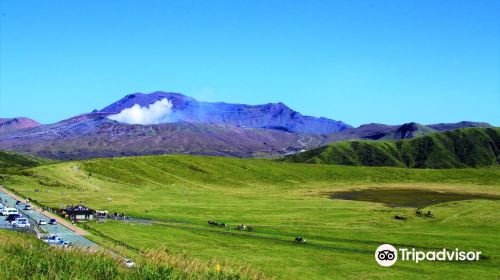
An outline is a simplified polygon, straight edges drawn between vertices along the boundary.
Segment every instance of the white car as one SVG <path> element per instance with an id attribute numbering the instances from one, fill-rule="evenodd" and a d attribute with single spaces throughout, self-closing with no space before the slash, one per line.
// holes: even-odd
<path id="1" fill-rule="evenodd" d="M 47 222 L 44 220 L 39 220 L 38 223 L 38 225 L 47 225 Z"/>
<path id="2" fill-rule="evenodd" d="M 27 218 L 18 218 L 12 222 L 13 227 L 22 228 L 29 228 L 31 226 Z"/>
<path id="3" fill-rule="evenodd" d="M 57 245 L 64 246 L 68 246 L 70 245 L 69 242 L 64 241 L 60 236 L 52 235 L 52 236 L 45 240 L 44 241 L 50 245 Z"/>
<path id="4" fill-rule="evenodd" d="M 1 213 L 3 216 L 7 216 L 11 214 L 19 214 L 18 210 L 14 208 L 4 208 Z"/>

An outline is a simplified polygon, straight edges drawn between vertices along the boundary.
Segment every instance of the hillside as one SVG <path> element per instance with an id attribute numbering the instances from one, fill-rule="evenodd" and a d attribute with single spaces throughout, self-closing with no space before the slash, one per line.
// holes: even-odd
<path id="1" fill-rule="evenodd" d="M 0 230 L 0 275 L 0 279 L 90 279 L 95 280 L 100 279 L 104 280 L 115 279 L 248 279 L 255 278 L 236 273 L 218 272 L 214 269 L 191 262 L 189 267 L 186 259 L 185 268 L 181 259 L 176 260 L 178 268 L 166 262 L 169 258 L 163 252 L 147 252 L 142 256 L 138 256 L 136 260 L 137 266 L 131 269 L 125 267 L 123 260 L 118 257 L 114 257 L 103 251 L 94 252 L 82 249 L 75 249 L 65 250 L 49 246 L 31 235 L 4 230 Z"/>
<path id="2" fill-rule="evenodd" d="M 5 151 L 0 151 L 0 173 L 9 173 L 13 171 L 19 170 L 21 169 L 34 167 L 46 163 L 50 162 L 49 160 L 41 158 L 26 155 L 13 152 Z"/>
<path id="3" fill-rule="evenodd" d="M 500 163 L 500 128 L 468 128 L 432 134 L 420 137 L 395 141 L 348 141 L 336 143 L 286 157 L 282 160 L 291 162 L 348 165 L 383 166 L 411 167 L 420 168 L 457 168 L 491 166 Z"/>

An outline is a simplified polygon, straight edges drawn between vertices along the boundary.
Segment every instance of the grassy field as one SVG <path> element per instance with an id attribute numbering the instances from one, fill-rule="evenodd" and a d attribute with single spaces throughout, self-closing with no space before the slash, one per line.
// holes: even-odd
<path id="1" fill-rule="evenodd" d="M 143 255 L 135 259 L 137 265 L 133 268 L 126 268 L 122 259 L 102 250 L 93 251 L 73 248 L 69 249 L 63 249 L 56 247 L 51 247 L 31 235 L 9 231 L 1 230 L 0 235 L 0 279 L 86 279 L 92 280 L 131 279 L 224 279 L 251 279 L 249 274 L 243 274 L 227 272 L 193 261 L 170 256 L 164 252 L 156 250 L 149 250 Z"/>
<path id="2" fill-rule="evenodd" d="M 192 156 L 154 156 L 128 158 L 102 159 L 46 165 L 23 171 L 24 175 L 12 175 L 4 178 L 2 183 L 26 196 L 53 207 L 83 202 L 94 209 L 123 213 L 129 216 L 151 219 L 150 223 L 125 223 L 118 221 L 90 224 L 93 228 L 137 248 L 146 249 L 151 248 L 164 250 L 170 254 L 183 254 L 203 262 L 220 262 L 232 267 L 248 266 L 278 279 L 393 278 L 420 279 L 424 277 L 441 278 L 497 278 L 500 264 L 500 246 L 498 240 L 500 229 L 500 201 L 474 200 L 457 201 L 429 206 L 423 211 L 432 211 L 434 218 L 416 217 L 412 208 L 391 208 L 379 203 L 329 199 L 332 191 L 372 188 L 432 190 L 446 192 L 500 195 L 500 169 L 496 167 L 480 169 L 441 170 L 296 164 L 266 160 Z M 427 250 L 444 248 L 482 251 L 485 258 L 478 262 L 441 263 L 433 262 L 412 263 L 400 262 L 388 269 L 377 265 L 374 259 L 374 250 L 382 243 Z M 226 228 L 211 227 L 207 224 L 208 219 L 228 223 Z M 253 225 L 255 232 L 239 231 L 234 228 L 238 224 Z M 294 236 L 301 236 L 309 241 L 305 244 L 293 243 Z M 405 221 L 393 219 L 396 214 L 407 217 Z M 43 192 L 34 192 L 39 187 Z"/>

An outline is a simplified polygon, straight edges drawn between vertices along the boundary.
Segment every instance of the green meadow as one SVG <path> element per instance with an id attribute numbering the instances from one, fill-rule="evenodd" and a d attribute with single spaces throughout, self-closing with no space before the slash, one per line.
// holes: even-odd
<path id="1" fill-rule="evenodd" d="M 217 271 L 208 265 L 190 260 L 168 255 L 164 252 L 156 250 L 150 250 L 134 259 L 137 264 L 134 268 L 128 268 L 124 266 L 124 260 L 103 250 L 96 250 L 92 251 L 78 248 L 64 249 L 49 246 L 37 239 L 32 235 L 3 230 L 0 233 L 0 279 L 69 279 L 108 280 L 115 279 L 119 280 L 136 279 L 242 279 L 252 279 L 254 275 L 246 271 L 239 273 L 226 272 L 221 270 Z"/>
<path id="2" fill-rule="evenodd" d="M 94 209 L 122 213 L 132 217 L 146 219 L 136 222 L 109 221 L 87 223 L 94 229 L 141 250 L 156 249 L 171 255 L 183 256 L 207 264 L 219 263 L 227 267 L 244 267 L 278 279 L 332 279 L 347 278 L 364 279 L 405 278 L 409 279 L 436 278 L 477 279 L 498 277 L 500 262 L 500 201 L 476 199 L 446 202 L 427 206 L 422 211 L 432 211 L 433 218 L 415 216 L 415 208 L 393 208 L 381 203 L 333 199 L 329 198 L 333 192 L 361 189 L 410 189 L 415 191 L 416 200 L 419 190 L 500 196 L 500 170 L 498 166 L 478 169 L 420 169 L 323 165 L 290 163 L 261 159 L 244 159 L 196 156 L 148 156 L 68 162 L 40 166 L 22 171 L 18 174 L 2 177 L 2 184 L 45 205 L 59 207 L 82 202 Z M 483 258 L 476 262 L 397 262 L 393 267 L 385 268 L 378 265 L 374 258 L 375 249 L 382 243 L 425 250 L 454 249 L 482 251 Z M 240 231 L 235 228 L 239 224 L 251 225 L 255 231 Z M 209 220 L 226 223 L 227 227 L 213 227 L 207 224 Z M 297 235 L 308 241 L 302 244 L 293 242 Z M 396 220 L 395 215 L 402 216 L 407 220 Z"/>

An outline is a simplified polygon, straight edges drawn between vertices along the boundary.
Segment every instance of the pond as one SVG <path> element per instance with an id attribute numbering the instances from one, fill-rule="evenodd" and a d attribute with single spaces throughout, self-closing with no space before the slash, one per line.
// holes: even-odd
<path id="1" fill-rule="evenodd" d="M 428 190 L 416 189 L 395 189 L 371 188 L 369 189 L 365 189 L 346 191 L 335 192 L 330 194 L 330 198 L 333 199 L 350 200 L 383 203 L 390 207 L 404 207 L 421 208 L 440 203 L 465 200 L 478 199 L 496 200 L 500 199 L 499 196 L 483 194 L 453 193 L 455 192 L 440 192 Z"/>

